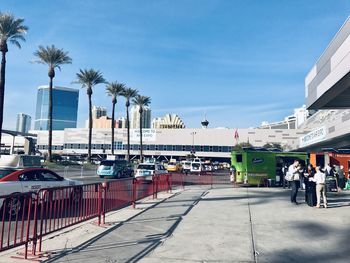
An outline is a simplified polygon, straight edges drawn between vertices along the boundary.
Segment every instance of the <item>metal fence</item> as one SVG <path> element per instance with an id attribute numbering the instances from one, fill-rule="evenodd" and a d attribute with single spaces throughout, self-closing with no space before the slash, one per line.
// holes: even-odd
<path id="1" fill-rule="evenodd" d="M 24 245 L 25 249 L 21 258 L 27 259 L 30 251 L 32 256 L 42 251 L 42 240 L 44 236 L 90 219 L 96 218 L 98 225 L 105 223 L 105 213 L 112 211 L 131 205 L 135 207 L 137 201 L 145 197 L 153 195 L 153 198 L 157 198 L 157 192 L 170 191 L 174 188 L 179 186 L 183 187 L 189 184 L 211 185 L 220 182 L 219 177 L 216 178 L 213 174 L 199 175 L 169 174 L 155 175 L 149 180 L 130 178 L 102 183 L 89 184 L 74 186 L 42 189 L 38 192 L 22 193 L 3 196 L 0 196 L 1 220 L 0 252 L 19 246 Z M 27 249 L 30 242 L 32 245 L 32 250 Z"/>

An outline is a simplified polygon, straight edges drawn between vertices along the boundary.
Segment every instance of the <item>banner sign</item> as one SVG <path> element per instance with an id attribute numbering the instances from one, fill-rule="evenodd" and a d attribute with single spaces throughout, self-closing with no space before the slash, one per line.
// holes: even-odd
<path id="1" fill-rule="evenodd" d="M 156 140 L 156 130 L 154 129 L 142 129 L 142 141 L 145 142 L 155 142 Z M 130 132 L 130 141 L 136 142 L 140 142 L 140 130 L 138 129 L 131 129 Z"/>
<path id="2" fill-rule="evenodd" d="M 322 141 L 326 139 L 327 132 L 326 127 L 323 127 L 316 129 L 308 133 L 302 137 L 300 139 L 299 147 L 304 147 L 318 142 Z"/>

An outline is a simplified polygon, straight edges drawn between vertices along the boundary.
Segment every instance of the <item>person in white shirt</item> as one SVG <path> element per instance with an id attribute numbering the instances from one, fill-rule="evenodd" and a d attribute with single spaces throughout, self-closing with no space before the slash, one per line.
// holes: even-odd
<path id="1" fill-rule="evenodd" d="M 299 169 L 300 169 L 299 162 L 298 160 L 295 160 L 293 164 L 289 166 L 288 171 L 288 173 L 293 174 L 293 180 L 291 181 L 290 182 L 292 188 L 291 195 L 291 203 L 298 205 L 297 198 L 298 190 L 300 186 Z"/>
<path id="2" fill-rule="evenodd" d="M 321 193 L 323 198 L 324 207 L 327 208 L 327 202 L 326 191 L 325 180 L 326 178 L 325 173 L 322 172 L 319 165 L 316 168 L 316 172 L 313 178 L 309 178 L 313 181 L 316 182 L 316 187 L 317 203 L 316 207 L 319 208 L 320 208 L 321 198 Z"/>

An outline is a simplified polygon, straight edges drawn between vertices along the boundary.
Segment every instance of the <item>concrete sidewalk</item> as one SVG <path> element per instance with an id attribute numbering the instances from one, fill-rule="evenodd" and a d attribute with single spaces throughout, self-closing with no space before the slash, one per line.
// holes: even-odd
<path id="1" fill-rule="evenodd" d="M 345 192 L 338 195 L 329 195 L 330 209 L 316 209 L 303 204 L 297 206 L 289 203 L 289 191 L 277 188 L 236 188 L 226 187 L 211 189 L 207 187 L 194 186 L 178 192 L 172 196 L 164 194 L 164 199 L 157 203 L 151 200 L 138 212 L 130 208 L 115 212 L 115 216 L 107 219 L 112 226 L 104 230 L 99 228 L 97 232 L 85 242 L 75 246 L 69 245 L 64 249 L 56 250 L 52 257 L 44 262 L 142 262 L 146 263 L 155 262 L 289 262 L 349 262 L 348 245 L 350 234 L 350 206 L 350 194 Z M 57 240 L 70 240 L 79 239 L 78 236 L 65 237 L 63 233 Z M 97 227 L 90 224 L 86 224 L 87 229 Z M 47 242 L 55 245 L 55 238 Z M 303 192 L 299 194 L 301 202 Z"/>

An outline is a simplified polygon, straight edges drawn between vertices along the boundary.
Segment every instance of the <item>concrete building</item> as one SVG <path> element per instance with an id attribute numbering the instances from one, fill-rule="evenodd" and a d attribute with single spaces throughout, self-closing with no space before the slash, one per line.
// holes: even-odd
<path id="1" fill-rule="evenodd" d="M 125 129 L 126 127 L 126 118 L 122 117 L 121 117 L 117 119 L 117 124 L 118 128 L 122 128 Z"/>
<path id="2" fill-rule="evenodd" d="M 95 119 L 93 119 L 93 122 L 92 127 L 95 128 L 111 128 L 112 123 L 112 119 L 106 116 L 102 116 L 102 117 Z M 118 128 L 118 122 L 116 121 L 114 121 L 114 128 Z M 88 121 L 87 124 L 88 126 Z"/>
<path id="3" fill-rule="evenodd" d="M 78 101 L 79 97 L 79 90 L 63 87 L 54 86 L 52 91 L 53 103 L 53 113 L 52 126 L 53 130 L 62 130 L 66 128 L 75 128 L 77 124 Z M 48 123 L 49 95 L 49 86 L 40 86 L 38 88 L 36 110 L 34 130 L 48 130 Z"/>
<path id="4" fill-rule="evenodd" d="M 130 128 L 133 129 L 139 129 L 140 127 L 140 119 L 139 106 L 132 106 L 130 112 Z M 151 128 L 151 109 L 148 107 L 144 107 L 142 115 L 142 128 Z"/>
<path id="5" fill-rule="evenodd" d="M 145 156 L 153 156 L 159 158 L 183 157 L 187 155 L 194 149 L 197 156 L 211 158 L 222 158 L 229 159 L 232 149 L 237 143 L 244 142 L 249 142 L 255 146 L 262 146 L 267 143 L 279 143 L 287 150 L 298 147 L 299 141 L 299 137 L 304 135 L 309 131 L 293 130 L 263 129 L 238 129 L 239 138 L 235 139 L 236 129 L 209 129 L 144 129 L 143 134 L 143 144 Z M 54 152 L 66 154 L 87 154 L 88 135 L 88 129 L 66 129 L 63 131 L 54 131 Z M 109 154 L 111 151 L 111 129 L 93 129 L 92 140 L 92 154 Z M 122 156 L 126 156 L 127 138 L 126 129 L 117 129 L 115 132 L 115 154 Z M 131 156 L 138 156 L 139 152 L 139 129 L 132 129 L 130 139 Z M 43 152 L 47 151 L 47 131 L 38 131 L 37 145 L 38 149 Z"/>
<path id="6" fill-rule="evenodd" d="M 17 116 L 16 127 L 16 131 L 23 133 L 28 133 L 28 132 L 31 128 L 31 116 L 23 113 L 18 113 Z"/>
<path id="7" fill-rule="evenodd" d="M 93 119 L 97 119 L 104 116 L 107 116 L 107 109 L 105 107 L 97 106 L 93 106 L 92 111 L 92 117 Z"/>
<path id="8" fill-rule="evenodd" d="M 152 128 L 155 129 L 183 129 L 185 128 L 185 124 L 184 123 L 178 115 L 174 114 L 166 114 L 164 117 L 154 118 L 152 122 Z"/>
<path id="9" fill-rule="evenodd" d="M 283 121 L 272 122 L 270 123 L 265 121 L 261 123 L 261 125 L 257 128 L 262 129 L 296 129 L 296 117 L 293 115 L 289 115 L 291 116 L 287 116 Z"/>
<path id="10" fill-rule="evenodd" d="M 305 78 L 305 89 L 306 105 L 307 109 L 319 110 L 315 114 L 305 121 L 306 122 L 299 127 L 311 130 L 311 132 L 301 137 L 298 149 L 313 151 L 319 151 L 323 148 L 350 148 L 350 109 L 350 80 L 350 19 L 348 18 L 340 29 L 336 34 L 320 57 Z"/>

